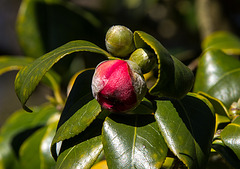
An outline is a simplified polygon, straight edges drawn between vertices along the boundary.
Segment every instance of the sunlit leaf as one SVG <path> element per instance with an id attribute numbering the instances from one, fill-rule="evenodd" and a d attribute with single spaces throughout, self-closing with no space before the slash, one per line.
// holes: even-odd
<path id="1" fill-rule="evenodd" d="M 153 37 L 148 34 L 144 32 L 139 31 L 135 31 L 134 34 L 134 38 L 135 44 L 137 48 L 146 48 L 151 50 L 156 54 L 158 62 L 158 78 L 156 82 L 150 90 L 149 89 L 150 94 L 165 97 L 180 98 L 187 94 L 187 92 L 189 92 L 192 87 L 194 78 L 191 70 L 175 57 L 170 55 L 168 51 L 162 46 L 162 44 Z"/>
<path id="2" fill-rule="evenodd" d="M 233 152 L 237 155 L 237 156 L 240 161 L 240 116 L 239 116 L 233 120 L 232 123 L 228 124 L 223 130 L 221 133 L 221 139 L 222 139 L 224 144 L 230 148 L 231 148 Z"/>
<path id="3" fill-rule="evenodd" d="M 104 150 L 108 166 L 110 169 L 117 168 L 154 168 L 160 168 L 164 161 L 166 157 L 168 149 L 164 140 L 159 130 L 153 115 L 129 115 L 125 116 L 116 114 L 106 118 L 103 128 L 103 140 Z"/>
<path id="4" fill-rule="evenodd" d="M 63 141 L 60 150 L 60 154 L 58 158 L 57 159 L 57 164 L 56 168 L 70 169 L 75 168 L 89 168 L 92 166 L 99 156 L 103 149 L 101 131 L 103 123 L 103 120 L 97 119 L 94 120 L 94 121 L 88 128 L 78 135 L 72 138 Z M 55 148 L 53 145 L 52 150 Z"/>
<path id="5" fill-rule="evenodd" d="M 67 55 L 74 52 L 84 51 L 96 53 L 101 54 L 108 57 L 111 57 L 111 55 L 105 51 L 94 44 L 86 41 L 78 40 L 77 41 L 73 41 L 66 44 L 40 57 L 33 62 L 27 66 L 20 70 L 16 77 L 15 82 L 15 90 L 19 99 L 21 102 L 24 108 L 29 111 L 25 104 L 28 99 L 47 71 L 56 63 L 62 58 Z"/>
<path id="6" fill-rule="evenodd" d="M 101 108 L 97 101 L 94 99 L 88 103 L 81 108 L 62 125 L 58 129 L 53 141 L 53 144 L 58 143 L 56 142 L 62 141 L 66 139 L 68 139 L 80 133 L 90 125 L 91 123 L 97 116 L 101 111 Z"/>
<path id="7" fill-rule="evenodd" d="M 156 100 L 156 110 L 155 117 L 158 124 L 160 130 L 168 146 L 171 150 L 185 165 L 191 169 L 204 168 L 207 162 L 209 153 L 210 153 L 211 143 L 215 129 L 215 123 L 214 110 L 210 102 L 205 98 L 199 95 L 191 93 L 193 94 L 189 94 L 180 100 Z"/>
<path id="8" fill-rule="evenodd" d="M 215 32 L 209 36 L 202 42 L 202 46 L 203 50 L 215 49 L 219 49 L 226 53 L 226 54 L 230 54 L 239 55 L 240 53 L 240 39 L 236 36 L 235 35 L 228 32 L 218 31 L 220 32 Z"/>
<path id="9" fill-rule="evenodd" d="M 94 162 L 102 151 L 102 147 L 101 136 L 97 136 L 99 137 L 96 137 L 81 143 L 70 148 L 62 153 L 59 157 L 57 163 L 56 169 L 75 169 L 79 168 L 84 169 L 90 168 L 94 163 Z"/>
<path id="10" fill-rule="evenodd" d="M 108 169 L 107 163 L 106 160 L 103 160 L 99 162 L 94 165 L 91 169 Z"/>
<path id="11" fill-rule="evenodd" d="M 221 51 L 216 49 L 211 49 L 213 50 L 208 50 L 204 53 L 203 54 L 200 59 L 195 81 L 194 90 L 196 92 L 201 91 L 206 93 L 213 97 L 217 98 L 218 99 L 223 102 L 223 103 L 226 107 L 228 109 L 232 103 L 237 101 L 239 99 L 240 87 L 240 62 L 236 59 L 231 56 L 225 54 Z"/>

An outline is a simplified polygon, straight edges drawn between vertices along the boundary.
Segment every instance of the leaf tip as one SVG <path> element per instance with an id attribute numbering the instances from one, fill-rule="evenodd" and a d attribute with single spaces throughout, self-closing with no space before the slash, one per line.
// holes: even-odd
<path id="1" fill-rule="evenodd" d="M 28 112 L 32 113 L 33 111 L 25 105 L 22 105 L 23 109 Z"/>

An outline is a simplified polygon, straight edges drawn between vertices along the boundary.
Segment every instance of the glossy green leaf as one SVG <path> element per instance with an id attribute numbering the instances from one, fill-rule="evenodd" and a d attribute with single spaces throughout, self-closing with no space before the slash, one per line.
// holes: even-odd
<path id="1" fill-rule="evenodd" d="M 224 144 L 233 150 L 233 151 L 237 156 L 240 161 L 240 158 L 240 127 L 240 116 L 239 116 L 233 120 L 232 123 L 228 124 L 223 130 L 221 133 L 221 139 L 222 139 Z"/>
<path id="2" fill-rule="evenodd" d="M 85 51 L 89 52 L 98 53 L 108 57 L 111 57 L 111 55 L 105 51 L 94 44 L 86 41 L 80 40 L 76 40 L 78 41 L 73 41 L 66 44 L 40 57 L 33 62 L 27 66 L 20 70 L 16 77 L 15 82 L 15 90 L 19 99 L 26 110 L 30 110 L 25 106 L 26 102 L 47 71 L 56 63 L 62 58 L 67 55 L 74 52 Z"/>
<path id="3" fill-rule="evenodd" d="M 32 62 L 33 60 L 32 58 L 20 57 L 15 57 L 5 56 L 1 56 L 0 59 L 0 75 L 6 72 L 14 70 L 18 70 L 22 68 L 24 66 Z"/>
<path id="4" fill-rule="evenodd" d="M 75 169 L 79 168 L 86 169 L 91 167 L 94 163 L 97 158 L 101 152 L 103 147 L 102 145 L 101 136 L 98 136 L 91 139 L 76 145 L 68 149 L 61 154 L 58 159 L 56 169 Z"/>
<path id="5" fill-rule="evenodd" d="M 58 158 L 57 159 L 57 166 L 56 168 L 72 169 L 73 168 L 90 168 L 97 159 L 103 149 L 102 142 L 101 129 L 102 131 L 103 120 L 97 119 L 95 119 L 88 128 L 76 136 L 67 140 L 62 141 L 62 143 L 60 149 L 60 154 Z M 51 148 L 55 148 L 57 147 L 53 147 Z"/>
<path id="6" fill-rule="evenodd" d="M 171 150 L 188 168 L 193 169 L 204 168 L 207 162 L 215 127 L 215 120 L 214 111 L 212 106 L 210 102 L 205 98 L 199 95 L 191 93 L 193 94 L 189 94 L 180 100 L 156 100 L 156 108 L 155 117 L 158 124 L 160 130 L 168 146 Z"/>
<path id="7" fill-rule="evenodd" d="M 34 108 L 33 111 L 35 112 L 30 114 L 25 112 L 24 110 L 16 111 L 18 112 L 13 113 L 3 126 L 2 125 L 0 136 L 0 156 L 4 164 L 5 168 L 11 168 L 14 164 L 14 160 L 16 160 L 16 156 L 14 154 L 12 146 L 12 140 L 16 135 L 25 131 L 31 129 L 45 125 L 50 117 L 54 114 L 58 112 L 55 107 L 54 107 L 50 105 L 45 105 L 43 106 Z"/>
<path id="8" fill-rule="evenodd" d="M 97 100 L 94 99 L 88 103 L 81 108 L 72 116 L 62 125 L 58 129 L 53 141 L 53 144 L 58 143 L 56 142 L 62 141 L 66 139 L 68 139 L 76 135 L 77 135 L 86 129 L 97 116 L 101 111 L 101 107 L 98 103 Z"/>
<path id="9" fill-rule="evenodd" d="M 215 139 L 212 144 L 212 148 L 218 152 L 228 163 L 230 165 L 234 167 L 234 168 L 238 168 L 240 165 L 240 161 L 234 152 L 228 147 L 224 144 L 220 138 L 216 139 Z"/>
<path id="10" fill-rule="evenodd" d="M 240 62 L 236 59 L 231 56 L 225 54 L 221 51 L 216 49 L 212 49 L 205 52 L 201 57 L 198 68 L 194 87 L 194 91 L 196 92 L 201 91 L 206 93 L 213 97 L 217 98 L 218 99 L 223 102 L 227 109 L 229 108 L 231 104 L 239 99 L 240 87 Z"/>
<path id="11" fill-rule="evenodd" d="M 57 126 L 57 123 L 59 115 L 54 115 L 50 118 L 51 122 L 49 125 L 48 125 L 38 130 L 25 141 L 24 142 L 20 149 L 20 164 L 21 168 L 28 169 L 42 169 L 42 168 L 46 169 L 50 169 L 54 167 L 56 163 L 51 155 L 50 150 L 51 141 L 52 139 Z"/>
<path id="12" fill-rule="evenodd" d="M 210 101 L 214 108 L 216 117 L 216 127 L 215 127 L 217 130 L 218 125 L 222 123 L 226 123 L 230 122 L 230 120 L 228 116 L 228 112 L 226 108 L 221 101 L 203 92 L 199 92 L 197 93 L 205 97 Z"/>
<path id="13" fill-rule="evenodd" d="M 218 31 L 220 32 L 216 32 L 207 37 L 202 43 L 202 46 L 203 50 L 215 49 L 219 49 L 226 53 L 227 54 L 239 55 L 240 53 L 240 39 L 236 36 L 228 32 Z"/>
<path id="14" fill-rule="evenodd" d="M 119 115 L 115 114 L 108 117 L 106 119 L 103 126 L 103 141 L 104 151 L 109 169 L 120 168 L 144 168 L 160 168 L 164 161 L 166 157 L 168 149 L 166 144 L 159 130 L 153 115 Z"/>
<path id="15" fill-rule="evenodd" d="M 158 61 L 158 78 L 156 82 L 150 90 L 149 89 L 150 94 L 159 96 L 176 98 L 180 98 L 187 94 L 187 92 L 189 92 L 192 87 L 194 78 L 192 71 L 175 57 L 170 55 L 168 51 L 162 46 L 162 44 L 153 37 L 148 34 L 144 32 L 139 31 L 135 31 L 134 33 L 134 37 L 136 48 L 145 48 L 150 49 L 156 54 Z"/>

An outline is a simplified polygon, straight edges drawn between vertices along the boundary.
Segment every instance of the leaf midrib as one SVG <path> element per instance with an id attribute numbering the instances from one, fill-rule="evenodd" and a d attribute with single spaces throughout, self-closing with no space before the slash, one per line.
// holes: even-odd
<path id="1" fill-rule="evenodd" d="M 132 150 L 132 156 L 131 159 L 132 157 L 131 164 L 132 168 L 134 165 L 134 157 L 136 145 L 137 130 L 137 129 L 136 125 L 137 127 L 138 116 L 136 116 L 135 124 L 134 129 L 133 143 L 132 146 L 133 147 Z"/>
<path id="2" fill-rule="evenodd" d="M 71 53 L 79 51 L 87 51 L 92 52 L 87 49 L 85 49 L 83 48 L 88 48 L 97 50 L 98 51 L 103 54 L 104 54 L 108 57 L 109 57 L 107 52 L 98 47 L 89 46 L 89 43 L 88 45 L 79 47 L 73 47 L 61 50 L 59 49 L 59 48 L 55 50 L 60 50 L 60 51 L 55 53 L 54 52 L 54 50 L 45 55 L 46 56 L 42 59 L 44 60 L 40 60 L 41 57 L 39 58 L 40 62 L 35 65 L 29 72 L 24 80 L 22 84 L 27 84 L 26 81 L 32 76 L 32 72 L 40 65 L 49 59 L 50 61 L 52 58 L 56 58 L 57 55 L 58 57 L 61 53 L 65 53 L 63 55 L 58 58 L 60 59 L 58 59 L 51 64 L 50 65 L 47 69 L 43 69 L 44 71 L 44 73 L 39 76 L 40 78 L 44 76 L 44 75 L 52 66 L 53 65 L 59 60 L 63 57 Z M 26 85 L 21 85 L 20 89 L 20 93 L 23 94 L 24 86 Z M 28 95 L 22 102 L 22 104 L 25 104 L 28 99 Z M 50 53 L 54 53 L 52 57 L 47 57 Z M 34 89 L 36 86 L 35 84 L 33 88 L 33 90 L 27 90 L 31 93 Z M 71 43 L 76 42 L 76 41 L 74 41 L 67 44 L 65 45 L 69 45 Z M 41 81 L 37 79 L 36 81 L 38 82 Z M 80 41 L 82 42 L 88 42 L 86 41 Z M 23 69 L 23 71 L 25 70 L 27 69 Z M 80 50 L 82 49 L 84 49 L 84 50 Z M 62 48 L 64 47 L 63 45 Z M 94 43 L 93 45 L 95 45 Z M 66 52 L 67 51 L 69 52 Z"/>

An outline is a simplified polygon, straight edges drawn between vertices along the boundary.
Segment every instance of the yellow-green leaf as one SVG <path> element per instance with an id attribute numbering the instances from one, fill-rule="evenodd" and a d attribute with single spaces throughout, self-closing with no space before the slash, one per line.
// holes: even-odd
<path id="1" fill-rule="evenodd" d="M 6 72 L 14 70 L 18 70 L 22 68 L 24 66 L 32 62 L 34 60 L 31 58 L 25 57 L 21 57 L 5 56 L 1 56 L 0 59 L 0 75 Z"/>
<path id="2" fill-rule="evenodd" d="M 105 51 L 94 44 L 86 41 L 80 40 L 76 40 L 78 41 L 72 41 L 40 57 L 27 66 L 20 70 L 17 75 L 15 81 L 15 90 L 19 99 L 20 100 L 25 110 L 30 111 L 25 104 L 28 99 L 39 83 L 43 77 L 50 68 L 62 58 L 67 55 L 74 52 L 84 51 L 97 53 L 103 55 L 107 57 L 111 57 L 111 55 Z"/>
<path id="3" fill-rule="evenodd" d="M 203 50 L 215 49 L 219 49 L 226 53 L 226 54 L 233 55 L 239 55 L 240 53 L 240 38 L 239 38 L 233 34 L 229 32 L 219 31 L 217 32 L 215 32 L 209 36 L 202 42 L 202 46 Z"/>

